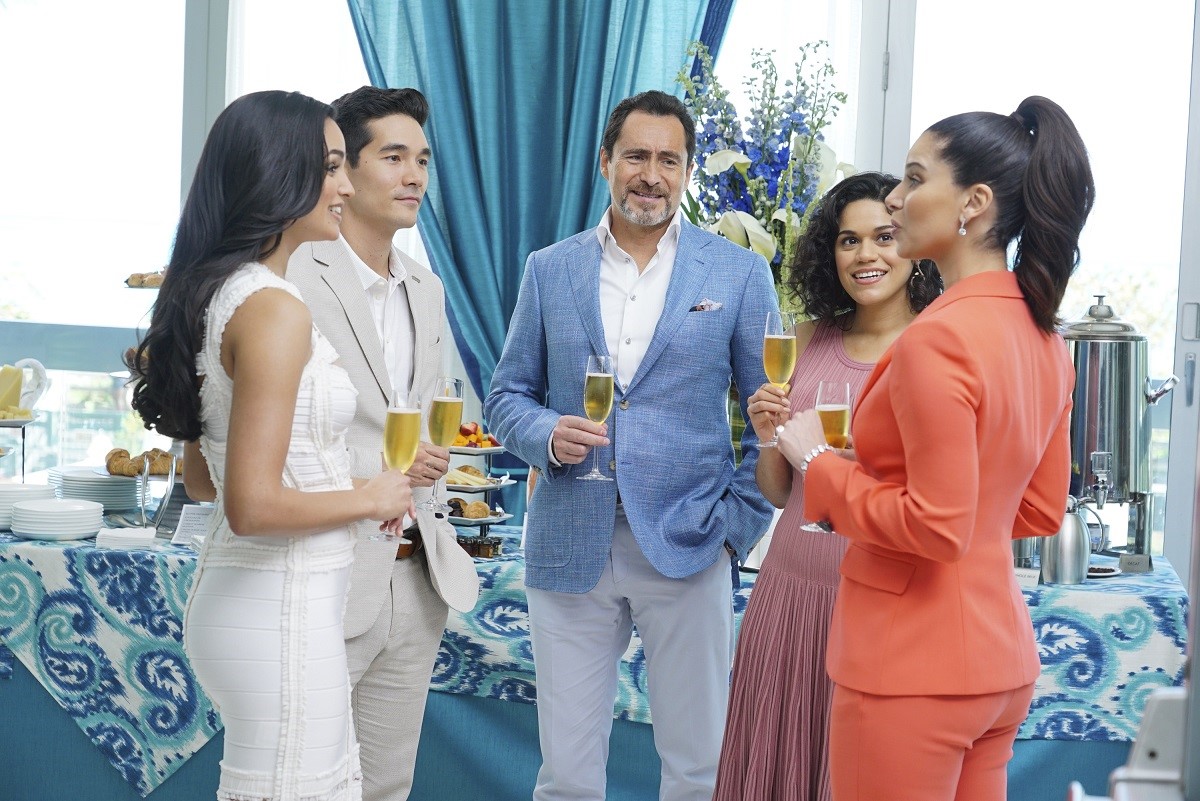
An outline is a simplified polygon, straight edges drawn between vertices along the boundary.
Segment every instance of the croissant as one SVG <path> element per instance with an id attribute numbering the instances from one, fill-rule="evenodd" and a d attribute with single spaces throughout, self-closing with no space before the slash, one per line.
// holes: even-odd
<path id="1" fill-rule="evenodd" d="M 491 517 L 491 511 L 487 504 L 482 501 L 474 501 L 467 505 L 464 511 L 464 517 L 470 519 L 479 519 Z"/>
<path id="2" fill-rule="evenodd" d="M 150 475 L 165 475 L 169 474 L 172 457 L 170 453 L 157 448 L 152 449 L 132 457 L 126 449 L 117 448 L 109 451 L 105 458 L 105 466 L 110 475 L 134 477 L 141 475 L 145 458 L 150 458 Z M 181 460 L 177 465 L 177 472 L 181 472 L 182 468 Z"/>

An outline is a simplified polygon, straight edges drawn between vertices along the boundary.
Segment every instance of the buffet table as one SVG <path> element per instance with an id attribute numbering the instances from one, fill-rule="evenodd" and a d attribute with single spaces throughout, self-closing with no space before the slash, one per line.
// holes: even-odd
<path id="1" fill-rule="evenodd" d="M 0 695 L 0 772 L 5 787 L 22 787 L 21 801 L 82 796 L 132 800 L 150 794 L 162 801 L 212 799 L 220 753 L 220 722 L 182 654 L 180 619 L 195 562 L 192 550 L 163 544 L 153 551 L 103 551 L 91 543 L 29 542 L 0 533 L 0 644 Z M 1148 692 L 1181 683 L 1186 634 L 1187 596 L 1166 559 L 1158 558 L 1153 574 L 1093 580 L 1076 587 L 1042 587 L 1026 592 L 1042 657 L 1043 672 L 1010 769 L 1010 799 L 1061 799 L 1068 779 L 1081 778 L 1090 792 L 1103 793 L 1108 772 L 1124 760 Z M 493 527 L 491 534 L 509 536 L 503 556 L 476 562 L 481 581 L 481 599 L 470 615 L 451 614 L 435 669 L 418 759 L 413 799 L 528 799 L 538 767 L 535 686 L 523 589 L 523 559 L 515 543 L 516 529 Z M 609 799 L 656 799 L 658 762 L 654 752 L 640 645 L 635 637 L 623 663 L 609 767 Z M 752 589 L 754 574 L 744 573 L 735 601 L 739 619 Z"/>

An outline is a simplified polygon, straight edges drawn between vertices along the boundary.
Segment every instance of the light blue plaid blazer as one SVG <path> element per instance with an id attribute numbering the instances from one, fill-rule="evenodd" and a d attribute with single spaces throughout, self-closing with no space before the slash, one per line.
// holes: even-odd
<path id="1" fill-rule="evenodd" d="M 766 380 L 761 356 L 766 313 L 779 308 L 770 270 L 762 257 L 684 221 L 665 305 L 646 354 L 628 387 L 615 390 L 613 413 L 608 420 L 610 444 L 598 453 L 602 465 L 615 463 L 615 482 L 578 482 L 575 476 L 591 468 L 591 457 L 579 465 L 550 466 L 546 447 L 557 420 L 562 414 L 583 415 L 583 379 L 589 354 L 608 355 L 599 300 L 600 245 L 594 228 L 530 255 L 500 361 L 494 374 L 484 408 L 487 423 L 509 451 L 542 471 L 530 504 L 526 537 L 526 585 L 545 590 L 580 593 L 593 589 L 601 574 L 611 546 L 618 489 L 634 534 L 650 563 L 665 576 L 682 579 L 705 569 L 724 556 L 727 542 L 743 560 L 764 531 L 771 513 L 754 480 L 757 439 L 749 426 L 742 438 L 745 459 L 735 471 L 727 417 L 727 391 L 732 379 L 741 392 L 743 414 L 746 398 Z M 703 300 L 721 307 L 697 310 Z"/>

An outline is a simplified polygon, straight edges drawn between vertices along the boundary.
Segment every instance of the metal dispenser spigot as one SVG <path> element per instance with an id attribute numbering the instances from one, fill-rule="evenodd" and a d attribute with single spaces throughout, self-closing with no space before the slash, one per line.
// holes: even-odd
<path id="1" fill-rule="evenodd" d="M 1109 490 L 1109 479 L 1112 468 L 1112 452 L 1094 452 L 1090 454 L 1091 468 L 1095 480 L 1091 487 L 1091 496 L 1096 505 L 1097 509 L 1103 508 L 1108 498 Z"/>

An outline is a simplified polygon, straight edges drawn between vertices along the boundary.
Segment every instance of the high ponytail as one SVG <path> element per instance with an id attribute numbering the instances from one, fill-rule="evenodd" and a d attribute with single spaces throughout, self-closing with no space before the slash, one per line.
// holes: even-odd
<path id="1" fill-rule="evenodd" d="M 988 245 L 1003 251 L 1017 239 L 1013 269 L 1036 325 L 1048 334 L 1054 332 L 1059 322 L 1057 312 L 1069 279 L 1079 261 L 1078 238 L 1093 204 L 1095 191 L 1086 149 L 1074 124 L 1060 106 L 1042 96 L 1027 97 L 1010 117 L 988 112 L 971 112 L 946 118 L 928 129 L 939 141 L 942 156 L 952 168 L 956 184 L 965 187 L 982 182 L 992 190 L 997 220 L 985 236 Z"/>
<path id="2" fill-rule="evenodd" d="M 1025 220 L 1015 253 L 1014 272 L 1037 324 L 1045 331 L 1053 331 L 1060 321 L 1057 315 L 1068 281 L 1079 261 L 1079 236 L 1094 203 L 1095 188 L 1086 149 L 1074 124 L 1062 108 L 1044 97 L 1033 96 L 1023 100 L 1013 115 L 1031 135 L 1032 147 L 1022 183 L 1022 192 Z"/>

